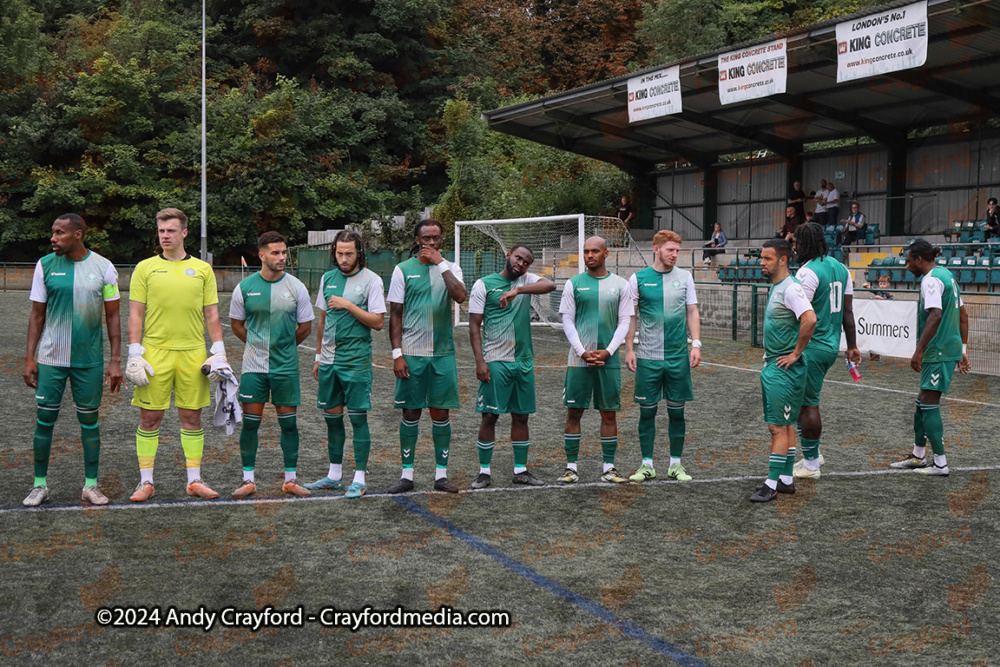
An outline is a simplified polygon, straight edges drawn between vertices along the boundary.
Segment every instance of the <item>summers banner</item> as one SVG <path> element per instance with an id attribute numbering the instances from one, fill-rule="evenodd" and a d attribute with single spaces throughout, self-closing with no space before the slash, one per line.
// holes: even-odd
<path id="1" fill-rule="evenodd" d="M 776 41 L 720 55 L 718 59 L 719 85 L 718 83 L 720 103 L 724 105 L 786 92 L 787 70 L 786 39 L 781 39 Z"/>
<path id="2" fill-rule="evenodd" d="M 856 327 L 858 348 L 863 352 L 870 352 L 887 356 L 908 358 L 912 356 L 916 348 L 917 336 L 917 301 L 897 301 L 874 299 L 854 299 L 853 305 Z M 840 347 L 841 351 L 846 351 L 846 338 L 842 332 Z"/>
<path id="3" fill-rule="evenodd" d="M 679 65 L 629 79 L 627 84 L 628 96 L 628 116 L 631 123 L 680 112 L 682 108 L 679 75 Z"/>
<path id="4" fill-rule="evenodd" d="M 838 55 L 837 82 L 839 83 L 922 66 L 926 62 L 928 47 L 928 33 L 927 4 L 925 0 L 921 2 L 838 24 L 836 28 Z"/>

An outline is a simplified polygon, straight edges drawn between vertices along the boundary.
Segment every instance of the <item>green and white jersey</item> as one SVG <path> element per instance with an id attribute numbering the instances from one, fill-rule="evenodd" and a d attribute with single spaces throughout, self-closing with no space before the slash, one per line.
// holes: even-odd
<path id="1" fill-rule="evenodd" d="M 918 340 L 923 333 L 930 309 L 939 308 L 942 313 L 942 319 L 938 329 L 924 351 L 922 362 L 935 362 L 958 361 L 962 359 L 960 325 L 960 306 L 964 305 L 957 283 L 952 273 L 946 267 L 936 266 L 921 278 L 918 308 Z"/>
<path id="2" fill-rule="evenodd" d="M 817 318 L 815 331 L 807 347 L 839 352 L 843 319 L 844 296 L 853 295 L 853 281 L 849 271 L 842 263 L 828 256 L 812 259 L 799 269 L 796 274 L 796 279 L 801 285 L 806 296 L 810 301 Z"/>
<path id="3" fill-rule="evenodd" d="M 470 294 L 469 314 L 483 314 L 482 339 L 482 349 L 485 362 L 513 362 L 528 361 L 534 358 L 530 323 L 531 315 L 531 295 L 519 294 L 505 308 L 500 306 L 500 297 L 506 292 L 519 287 L 536 283 L 540 279 L 536 274 L 526 273 L 512 281 L 505 278 L 498 272 L 476 281 Z"/>
<path id="4" fill-rule="evenodd" d="M 675 267 L 670 272 L 660 272 L 650 266 L 634 274 L 629 280 L 630 298 L 639 320 L 637 325 L 638 341 L 636 356 L 643 359 L 659 361 L 688 356 L 687 305 L 697 304 L 694 281 L 691 272 Z"/>
<path id="5" fill-rule="evenodd" d="M 612 272 L 601 278 L 595 278 L 585 272 L 572 277 L 564 287 L 559 312 L 564 315 L 564 329 L 572 349 L 568 352 L 567 366 L 586 367 L 586 362 L 579 356 L 585 351 L 613 348 L 611 357 L 605 362 L 606 367 L 620 368 L 618 347 L 624 339 L 633 309 L 627 281 Z M 567 315 L 572 319 L 567 324 Z M 621 334 L 616 341 L 616 333 Z"/>
<path id="6" fill-rule="evenodd" d="M 457 263 L 442 261 L 441 265 L 423 264 L 413 257 L 397 265 L 392 274 L 388 296 L 388 302 L 403 304 L 402 337 L 401 345 L 402 353 L 407 356 L 434 357 L 454 355 L 452 302 L 441 273 L 450 270 L 459 281 L 463 281 L 463 274 Z"/>
<path id="7" fill-rule="evenodd" d="M 799 339 L 800 318 L 804 313 L 814 309 L 801 286 L 790 274 L 782 281 L 770 287 L 764 322 L 764 354 L 765 364 L 769 360 L 793 352 Z"/>
<path id="8" fill-rule="evenodd" d="M 270 282 L 258 272 L 240 281 L 233 293 L 229 315 L 231 319 L 246 321 L 247 336 L 242 369 L 242 373 L 269 373 L 277 375 L 299 375 L 299 362 L 295 333 L 298 323 L 314 320 L 314 316 L 307 289 L 301 281 L 286 272 L 278 280 Z"/>
<path id="9" fill-rule="evenodd" d="M 35 302 L 46 304 L 45 324 L 37 351 L 37 362 L 48 366 L 83 368 L 103 366 L 102 320 L 104 316 L 103 302 L 119 300 L 118 273 L 110 261 L 89 250 L 84 258 L 75 261 L 52 253 L 41 258 L 36 264 L 29 299 Z"/>
<path id="10" fill-rule="evenodd" d="M 385 314 L 386 310 L 383 294 L 383 283 L 381 278 L 371 270 L 363 268 L 350 275 L 343 274 L 338 267 L 323 275 L 314 307 L 326 312 L 319 365 L 359 365 L 371 367 L 371 330 L 345 309 L 331 309 L 326 305 L 332 296 L 342 297 L 369 313 Z"/>

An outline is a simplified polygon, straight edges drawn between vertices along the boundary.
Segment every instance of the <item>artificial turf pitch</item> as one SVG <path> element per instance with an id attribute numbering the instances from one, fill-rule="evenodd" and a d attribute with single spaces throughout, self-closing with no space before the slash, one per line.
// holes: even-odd
<path id="1" fill-rule="evenodd" d="M 400 498 L 379 493 L 399 477 L 398 412 L 392 408 L 387 329 L 375 335 L 375 375 L 367 497 L 349 501 L 338 492 L 289 501 L 280 494 L 281 459 L 273 408 L 266 409 L 257 467 L 258 500 L 224 501 L 241 480 L 237 435 L 207 424 L 203 479 L 220 493 L 220 501 L 188 500 L 176 412 L 168 412 L 161 429 L 153 503 L 135 506 L 126 500 L 139 478 L 133 438 L 139 411 L 129 405 L 132 389 L 103 400 L 101 485 L 114 504 L 106 508 L 82 508 L 77 498 L 84 478 L 78 427 L 68 390 L 55 431 L 49 502 L 37 511 L 20 507 L 32 480 L 33 393 L 19 377 L 29 302 L 24 292 L 0 294 L 0 393 L 5 409 L 0 445 L 4 481 L 0 494 L 0 665 L 58 661 L 74 664 L 398 664 L 550 664 L 985 665 L 1000 649 L 995 558 L 1000 539 L 992 481 L 1000 464 L 990 454 L 1000 424 L 997 377 L 956 375 L 943 411 L 951 477 L 928 479 L 887 468 L 911 446 L 913 401 L 919 378 L 901 359 L 862 364 L 863 381 L 856 387 L 839 365 L 831 369 L 822 397 L 824 466 L 819 481 L 797 481 L 798 493 L 761 506 L 746 500 L 766 473 L 769 442 L 760 407 L 760 350 L 732 341 L 705 339 L 704 366 L 693 374 L 696 401 L 688 404 L 684 463 L 694 482 L 601 485 L 597 413 L 584 416 L 579 487 L 516 488 L 510 481 L 512 461 L 506 416 L 498 423 L 492 486 L 482 492 L 432 493 L 433 451 L 426 411 L 416 455 L 415 492 Z M 139 628 L 99 627 L 94 612 L 103 606 L 258 610 L 268 606 L 318 615 L 321 609 L 504 610 L 513 624 L 503 628 L 335 628 L 308 621 L 302 628 Z M 539 412 L 532 416 L 529 467 L 550 484 L 564 470 L 562 384 L 567 345 L 559 330 L 535 329 Z M 478 472 L 474 366 L 466 328 L 456 329 L 462 408 L 452 414 L 451 479 L 466 489 Z M 313 481 L 327 472 L 326 431 L 315 401 L 311 350 L 301 349 L 300 481 Z M 631 373 L 623 369 L 623 409 L 619 421 L 618 469 L 629 475 L 640 463 Z M 662 478 L 667 468 L 666 414 L 661 409 L 655 459 Z M 227 328 L 226 341 L 237 371 L 240 345 Z M 353 475 L 349 425 L 343 476 Z M 228 296 L 219 309 L 227 322 Z"/>

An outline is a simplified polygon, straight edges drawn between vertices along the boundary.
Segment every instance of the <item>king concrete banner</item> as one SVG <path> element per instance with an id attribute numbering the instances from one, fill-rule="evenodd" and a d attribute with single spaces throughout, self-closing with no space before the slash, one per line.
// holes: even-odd
<path id="1" fill-rule="evenodd" d="M 720 103 L 725 105 L 765 97 L 786 92 L 787 73 L 786 38 L 773 42 L 720 55 L 718 59 L 719 82 L 718 86 Z"/>
<path id="2" fill-rule="evenodd" d="M 917 339 L 917 302 L 884 300 L 874 299 L 857 299 L 853 301 L 853 310 L 855 318 L 857 337 L 858 350 L 893 357 L 911 358 L 916 348 Z M 847 351 L 846 338 L 842 332 L 840 347 L 841 351 Z"/>
<path id="3" fill-rule="evenodd" d="M 918 3 L 885 11 L 881 13 L 838 24 L 836 30 L 838 49 L 837 79 L 839 83 L 922 66 L 926 62 L 928 47 L 928 33 L 927 4 L 925 0 Z"/>
<path id="4" fill-rule="evenodd" d="M 680 112 L 682 107 L 679 76 L 679 65 L 629 79 L 627 84 L 628 96 L 628 114 L 630 123 L 641 121 Z"/>

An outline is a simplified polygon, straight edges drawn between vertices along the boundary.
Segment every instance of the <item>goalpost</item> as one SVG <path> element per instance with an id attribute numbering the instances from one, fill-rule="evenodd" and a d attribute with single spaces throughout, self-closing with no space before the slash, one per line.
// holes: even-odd
<path id="1" fill-rule="evenodd" d="M 529 271 L 554 281 L 558 288 L 550 294 L 531 296 L 532 326 L 561 326 L 561 318 L 558 311 L 564 285 L 569 278 L 584 271 L 583 245 L 590 236 L 600 236 L 606 240 L 608 249 L 607 270 L 627 279 L 648 264 L 625 225 L 617 218 L 579 214 L 542 217 L 456 221 L 455 226 L 455 259 L 459 262 L 469 289 L 480 278 L 502 270 L 506 264 L 506 254 L 514 245 L 523 244 L 533 251 L 535 260 Z M 454 306 L 454 326 L 468 325 L 468 302 Z"/>

